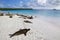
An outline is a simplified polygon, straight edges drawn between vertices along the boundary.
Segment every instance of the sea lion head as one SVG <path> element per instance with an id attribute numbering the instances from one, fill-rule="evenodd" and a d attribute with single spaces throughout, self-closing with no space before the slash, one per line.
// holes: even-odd
<path id="1" fill-rule="evenodd" d="M 26 29 L 29 31 L 31 29 Z"/>

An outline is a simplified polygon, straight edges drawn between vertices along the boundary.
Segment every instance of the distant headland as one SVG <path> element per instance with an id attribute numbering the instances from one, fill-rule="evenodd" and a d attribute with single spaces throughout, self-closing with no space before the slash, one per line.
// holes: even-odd
<path id="1" fill-rule="evenodd" d="M 32 8 L 0 8 L 0 10 L 32 10 Z"/>

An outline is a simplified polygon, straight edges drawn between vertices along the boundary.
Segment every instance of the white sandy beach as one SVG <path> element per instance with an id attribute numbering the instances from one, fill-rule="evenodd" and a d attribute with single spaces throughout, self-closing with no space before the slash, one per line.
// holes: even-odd
<path id="1" fill-rule="evenodd" d="M 22 22 L 25 20 L 23 18 L 19 18 L 19 16 L 13 16 L 13 18 L 9 18 L 8 16 L 0 16 L 0 40 L 60 40 L 60 19 L 59 18 L 55 19 L 56 18 L 43 17 L 37 17 L 33 19 L 26 19 L 32 21 L 34 23 L 31 24 Z M 12 34 L 20 29 L 24 29 L 22 28 L 30 28 L 31 29 L 27 34 L 27 36 L 21 35 L 12 37 L 11 39 L 9 35 L 10 34 Z M 59 19 L 59 20 L 58 21 L 58 19 Z"/>

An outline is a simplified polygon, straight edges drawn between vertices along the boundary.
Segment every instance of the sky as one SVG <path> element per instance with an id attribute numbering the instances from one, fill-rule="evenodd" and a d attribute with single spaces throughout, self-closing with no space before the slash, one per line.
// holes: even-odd
<path id="1" fill-rule="evenodd" d="M 60 9 L 60 0 L 0 0 L 0 8 L 27 8 L 40 9 L 56 9 L 54 8 L 59 9 Z"/>

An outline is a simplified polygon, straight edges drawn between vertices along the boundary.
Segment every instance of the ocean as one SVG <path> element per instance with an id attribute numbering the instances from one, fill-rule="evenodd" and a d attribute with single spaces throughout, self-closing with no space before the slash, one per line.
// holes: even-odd
<path id="1" fill-rule="evenodd" d="M 20 14 L 33 15 L 45 16 L 54 17 L 60 17 L 60 10 L 41 10 L 43 9 L 40 10 L 36 9 L 38 10 L 34 9 L 36 10 L 0 10 L 0 12 L 7 13 L 9 12 L 13 14 L 18 14 L 16 13 Z"/>

